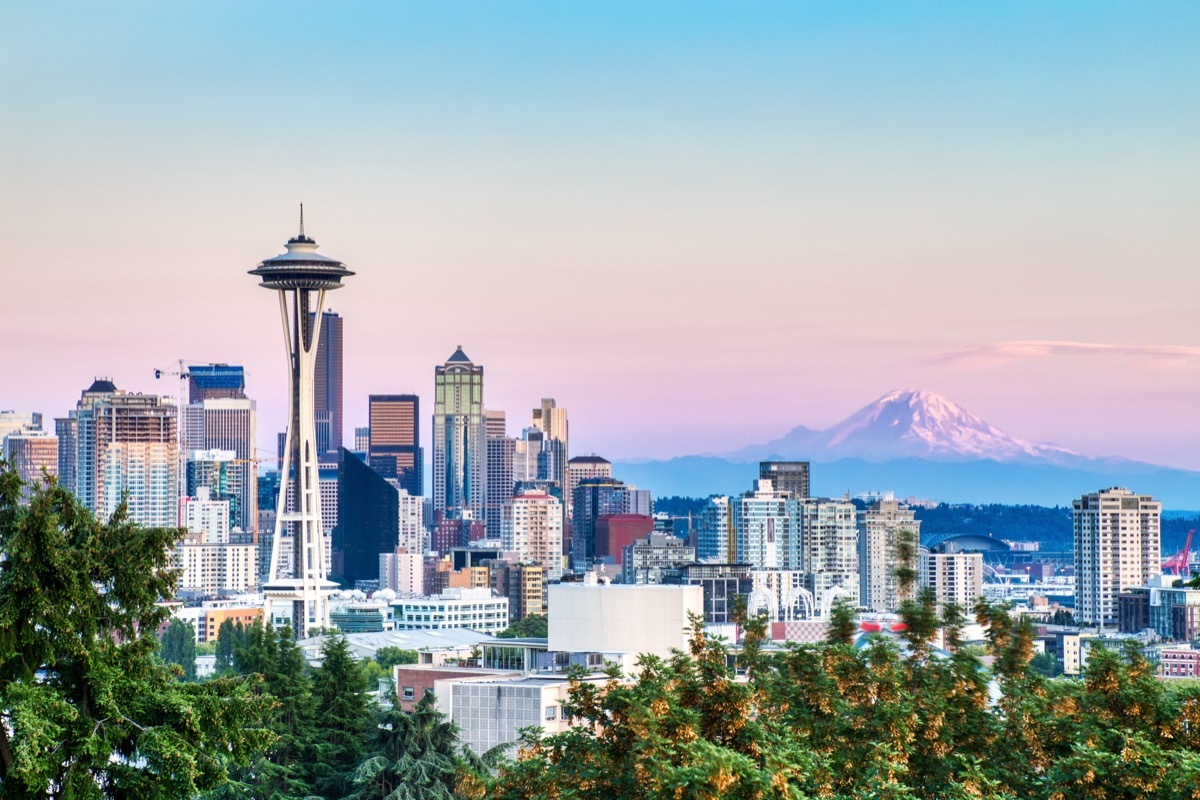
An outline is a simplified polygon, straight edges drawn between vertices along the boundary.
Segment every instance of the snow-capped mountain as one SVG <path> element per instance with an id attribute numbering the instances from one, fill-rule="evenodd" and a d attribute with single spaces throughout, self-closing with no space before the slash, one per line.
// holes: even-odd
<path id="1" fill-rule="evenodd" d="M 776 456 L 824 461 L 845 458 L 856 458 L 876 462 L 913 457 L 941 461 L 971 460 L 1072 462 L 1081 457 L 1071 451 L 1051 445 L 1034 443 L 1012 436 L 936 393 L 917 390 L 897 390 L 887 394 L 827 430 L 815 431 L 801 425 L 779 439 L 760 445 L 752 445 L 728 456 L 732 459 L 756 459 Z"/>

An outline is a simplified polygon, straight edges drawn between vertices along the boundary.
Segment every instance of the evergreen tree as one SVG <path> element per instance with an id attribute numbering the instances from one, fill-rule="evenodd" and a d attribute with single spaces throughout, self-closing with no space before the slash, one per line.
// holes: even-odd
<path id="1" fill-rule="evenodd" d="M 215 651 L 215 669 L 218 674 L 226 674 L 234 669 L 234 647 L 245 644 L 245 631 L 240 621 L 235 624 L 233 620 L 225 619 L 219 627 Z"/>
<path id="2" fill-rule="evenodd" d="M 389 708 L 380 714 L 367 756 L 358 766 L 351 778 L 352 791 L 345 800 L 454 800 L 456 787 L 467 774 L 467 764 L 460 751 L 456 727 L 435 709 L 433 697 L 426 695 L 410 714 Z"/>
<path id="3" fill-rule="evenodd" d="M 21 482 L 8 466 L 0 463 L 0 606 L 0 798 L 136 798 L 175 800 L 223 785 L 229 767 L 247 762 L 269 742 L 269 734 L 257 722 L 266 708 L 242 680 L 183 683 L 155 655 L 155 632 L 170 613 L 158 602 L 172 596 L 177 573 L 171 568 L 170 549 L 180 534 L 178 530 L 143 528 L 128 521 L 123 504 L 103 523 L 58 485 L 33 486 L 28 507 L 19 505 Z"/>
<path id="4" fill-rule="evenodd" d="M 184 679 L 189 681 L 196 680 L 196 652 L 195 631 L 191 623 L 176 619 L 172 619 L 163 635 L 161 643 L 161 658 L 165 663 L 178 665 L 182 670 Z"/>
<path id="5" fill-rule="evenodd" d="M 279 800 L 314 797 L 313 778 L 325 756 L 327 748 L 316 725 L 316 712 L 307 665 L 288 628 L 276 632 L 273 628 L 257 623 L 246 630 L 245 644 L 234 647 L 234 665 L 238 673 L 256 678 L 261 696 L 272 705 L 267 725 L 275 740 L 248 766 L 233 773 L 231 783 L 213 796 L 233 800 Z"/>
<path id="6" fill-rule="evenodd" d="M 365 751 L 367 734 L 373 720 L 371 713 L 371 698 L 366 676 L 352 656 L 344 634 L 326 638 L 322 646 L 322 664 L 313 674 L 313 694 L 316 705 L 316 725 L 319 736 L 326 746 L 323 758 L 315 769 L 318 787 L 325 797 L 341 798 L 349 788 L 347 774 L 355 767 Z"/>

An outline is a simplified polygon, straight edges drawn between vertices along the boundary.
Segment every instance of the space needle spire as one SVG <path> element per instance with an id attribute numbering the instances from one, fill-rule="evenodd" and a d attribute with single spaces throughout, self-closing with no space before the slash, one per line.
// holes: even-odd
<path id="1" fill-rule="evenodd" d="M 248 273 L 261 278 L 261 286 L 278 293 L 289 372 L 289 414 L 281 472 L 281 481 L 267 582 L 263 585 L 267 619 L 273 624 L 289 621 L 297 639 L 305 637 L 310 627 L 329 628 L 329 596 L 336 587 L 325 575 L 325 540 L 322 525 L 314 411 L 315 365 L 325 293 L 342 287 L 341 279 L 354 274 L 341 262 L 318 253 L 317 242 L 305 235 L 301 204 L 299 234 L 287 241 L 285 253 L 263 261 Z M 284 533 L 291 525 L 290 565 L 284 564 L 281 555 Z M 276 614 L 275 604 L 290 604 L 290 619 Z M 294 501 L 289 511 L 287 501 L 290 488 Z"/>

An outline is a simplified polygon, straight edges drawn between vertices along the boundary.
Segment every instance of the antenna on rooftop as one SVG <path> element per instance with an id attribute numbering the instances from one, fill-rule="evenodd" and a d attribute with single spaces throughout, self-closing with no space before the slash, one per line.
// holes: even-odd
<path id="1" fill-rule="evenodd" d="M 305 234 L 304 231 L 304 224 L 303 203 L 300 203 L 300 212 L 299 233 L 299 237 L 303 238 Z"/>

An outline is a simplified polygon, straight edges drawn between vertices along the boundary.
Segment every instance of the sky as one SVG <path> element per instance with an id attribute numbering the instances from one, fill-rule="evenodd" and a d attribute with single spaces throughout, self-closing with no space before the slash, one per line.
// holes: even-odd
<path id="1" fill-rule="evenodd" d="M 1200 316 L 1200 4 L 1101 2 L 699 2 L 74 3 L 12 1 L 0 9 L 0 407 L 63 416 L 97 375 L 129 390 L 176 394 L 177 381 L 152 377 L 178 360 L 245 364 L 249 394 L 258 401 L 260 444 L 270 452 L 286 406 L 286 371 L 276 302 L 245 271 L 281 251 L 305 203 L 307 233 L 357 273 L 329 301 L 345 319 L 345 431 L 366 423 L 367 394 L 417 391 L 431 414 L 434 369 L 460 345 L 485 371 L 485 405 L 506 410 L 513 435 L 544 395 L 569 408 L 572 452 L 627 458 L 722 452 L 778 437 L 797 424 L 825 428 L 894 388 L 932 389 L 1014 435 L 1082 451 L 1200 469 Z"/>

